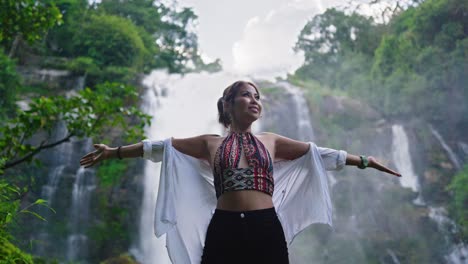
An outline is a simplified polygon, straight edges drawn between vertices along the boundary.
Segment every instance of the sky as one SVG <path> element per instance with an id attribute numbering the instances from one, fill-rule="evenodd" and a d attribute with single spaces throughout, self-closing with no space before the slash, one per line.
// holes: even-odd
<path id="1" fill-rule="evenodd" d="M 199 38 L 199 47 L 203 55 L 212 60 L 220 58 L 226 71 L 256 77 L 273 78 L 278 76 L 285 77 L 287 72 L 292 72 L 303 64 L 303 55 L 294 53 L 293 48 L 299 34 L 304 25 L 317 14 L 322 13 L 329 7 L 349 5 L 350 0 L 210 0 L 179 0 L 180 6 L 192 7 L 198 16 L 198 23 L 195 28 Z M 370 14 L 370 10 L 363 9 L 363 13 Z M 369 2 L 365 0 L 351 0 L 356 2 Z"/>
<path id="2" fill-rule="evenodd" d="M 258 76 L 267 75 L 280 75 L 293 70 L 301 64 L 303 59 L 301 54 L 295 54 L 292 49 L 300 31 L 307 21 L 319 12 L 324 12 L 324 7 L 320 0 L 257 0 L 253 1 L 245 0 L 179 0 L 180 5 L 192 7 L 198 16 L 197 34 L 198 32 L 200 51 L 210 59 L 221 58 L 225 70 L 238 73 Z"/>

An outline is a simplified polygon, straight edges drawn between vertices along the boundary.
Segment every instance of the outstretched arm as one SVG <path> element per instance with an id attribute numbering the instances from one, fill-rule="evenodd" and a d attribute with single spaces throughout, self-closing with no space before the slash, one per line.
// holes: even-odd
<path id="1" fill-rule="evenodd" d="M 143 157 L 143 144 L 144 143 L 140 142 L 135 144 L 117 147 L 110 147 L 104 144 L 94 144 L 95 151 L 89 153 L 84 156 L 80 160 L 80 165 L 86 168 L 90 167 L 102 161 L 107 159 L 120 158 L 128 158 Z"/>
<path id="2" fill-rule="evenodd" d="M 144 157 L 154 161 L 160 161 L 163 147 L 163 141 L 155 141 L 146 140 L 135 144 L 117 147 L 110 147 L 104 144 L 94 144 L 95 151 L 89 153 L 82 157 L 80 161 L 80 165 L 86 168 L 90 167 L 104 160 L 119 158 L 119 159 L 126 158 Z M 217 135 L 202 135 L 189 138 L 177 139 L 173 138 L 171 139 L 172 145 L 175 149 L 187 155 L 200 159 L 209 160 L 209 152 L 207 146 L 207 138 Z"/>
<path id="3" fill-rule="evenodd" d="M 390 169 L 379 162 L 376 158 L 371 156 L 361 158 L 360 156 L 354 155 L 348 153 L 346 159 L 346 165 L 350 165 L 359 167 L 365 165 L 363 164 L 364 160 L 363 159 L 367 159 L 369 164 L 365 167 L 370 167 L 396 176 L 401 178 L 401 174 L 395 171 Z"/>
<path id="4" fill-rule="evenodd" d="M 370 167 L 396 176 L 401 177 L 401 174 L 395 171 L 390 169 L 379 162 L 376 158 L 371 156 L 362 158 L 367 159 L 368 163 L 367 166 L 364 166 L 363 161 L 360 156 L 347 153 L 344 151 L 335 150 L 326 148 L 319 148 L 322 158 L 327 163 L 333 164 L 330 166 L 336 169 L 342 168 L 343 160 L 345 161 L 345 165 L 363 167 Z M 295 140 L 272 133 L 268 133 L 268 136 L 274 137 L 275 147 L 275 158 L 291 160 L 299 157 L 305 154 L 309 148 L 309 144 L 307 143 Z M 337 164 L 341 162 L 341 166 Z"/>

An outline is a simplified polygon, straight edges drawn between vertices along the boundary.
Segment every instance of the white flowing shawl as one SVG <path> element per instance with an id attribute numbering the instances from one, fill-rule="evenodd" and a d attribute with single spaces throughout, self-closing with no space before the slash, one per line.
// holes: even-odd
<path id="1" fill-rule="evenodd" d="M 154 230 L 157 238 L 166 233 L 166 245 L 172 264 L 200 263 L 207 229 L 217 203 L 213 181 L 212 171 L 208 163 L 184 154 L 172 147 L 170 138 L 162 141 L 143 140 L 144 147 L 144 158 L 157 162 L 162 161 L 159 186 L 155 211 Z M 313 223 L 323 223 L 332 226 L 332 209 L 327 180 L 327 170 L 338 170 L 344 167 L 347 153 L 344 151 L 318 147 L 311 141 L 309 151 L 304 155 L 294 160 L 274 162 L 274 188 L 273 201 L 278 217 L 282 224 L 288 246 L 298 233 Z M 161 150 L 164 150 L 161 158 Z"/>

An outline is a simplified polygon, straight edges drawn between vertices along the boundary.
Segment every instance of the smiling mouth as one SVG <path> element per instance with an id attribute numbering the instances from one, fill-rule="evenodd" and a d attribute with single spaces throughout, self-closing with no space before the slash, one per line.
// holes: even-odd
<path id="1" fill-rule="evenodd" d="M 249 109 L 254 111 L 258 113 L 259 112 L 259 108 L 255 107 L 249 107 Z"/>

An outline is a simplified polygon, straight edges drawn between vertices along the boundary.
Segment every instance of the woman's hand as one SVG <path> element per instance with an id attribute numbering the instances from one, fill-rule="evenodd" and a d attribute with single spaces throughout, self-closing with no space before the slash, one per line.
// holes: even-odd
<path id="1" fill-rule="evenodd" d="M 80 159 L 80 165 L 85 167 L 86 168 L 90 167 L 106 159 L 112 158 L 111 157 L 111 153 L 112 149 L 106 145 L 104 144 L 95 144 L 93 145 L 96 150 L 87 154 Z"/>
<path id="2" fill-rule="evenodd" d="M 368 167 L 371 167 L 384 172 L 394 175 L 398 177 L 401 177 L 401 174 L 397 172 L 392 170 L 378 162 L 374 157 L 370 156 L 368 158 Z"/>

